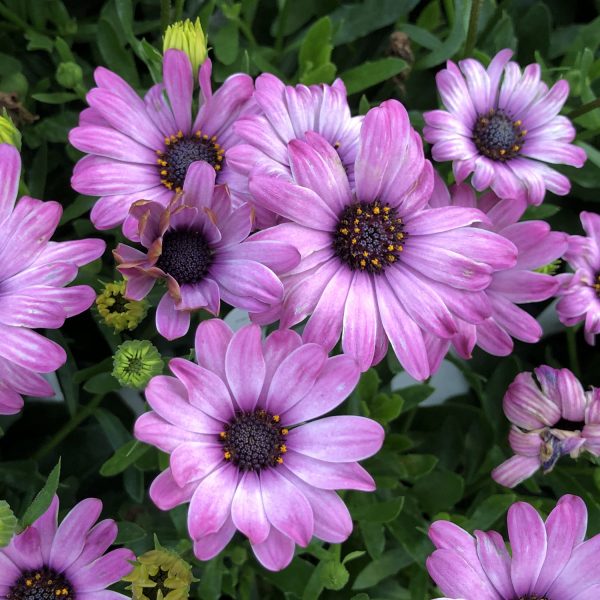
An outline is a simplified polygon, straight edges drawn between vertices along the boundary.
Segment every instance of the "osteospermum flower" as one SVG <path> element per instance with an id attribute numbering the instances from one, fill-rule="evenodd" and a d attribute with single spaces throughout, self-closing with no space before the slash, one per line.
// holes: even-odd
<path id="1" fill-rule="evenodd" d="M 63 210 L 58 202 L 45 202 L 25 196 L 15 204 L 19 181 L 21 162 L 19 154 L 13 146 L 0 143 L 0 340 L 0 414 L 16 414 L 23 406 L 22 394 L 40 397 L 54 395 L 52 387 L 40 374 L 54 371 L 64 364 L 66 357 L 65 351 L 57 344 L 33 330 L 38 328 L 55 329 L 62 326 L 66 318 L 79 314 L 90 307 L 95 297 L 93 289 L 88 286 L 63 287 L 75 279 L 79 267 L 97 258 L 103 253 L 105 246 L 102 240 L 88 239 L 56 243 L 49 241 L 57 226 Z"/>
<path id="2" fill-rule="evenodd" d="M 265 72 L 256 79 L 253 98 L 258 108 L 241 117 L 234 125 L 235 132 L 246 143 L 235 146 L 228 154 L 229 167 L 241 174 L 239 193 L 244 194 L 246 200 L 252 202 L 252 198 L 248 193 L 246 180 L 253 169 L 259 167 L 275 173 L 291 174 L 292 167 L 286 145 L 294 139 L 304 139 L 306 131 L 318 133 L 336 149 L 351 182 L 354 183 L 354 162 L 357 154 L 359 132 L 363 117 L 352 117 L 348 106 L 345 87 L 341 79 L 337 79 L 331 86 L 325 84 L 308 86 L 303 85 L 287 86 L 275 76 Z M 262 228 L 276 223 L 276 213 L 257 207 L 257 224 Z"/>
<path id="3" fill-rule="evenodd" d="M 294 180 L 257 171 L 250 178 L 250 188 L 256 203 L 290 220 L 254 235 L 262 241 L 289 240 L 296 245 L 302 257 L 299 266 L 282 277 L 285 290 L 282 308 L 253 317 L 262 324 L 280 318 L 281 328 L 291 327 L 311 315 L 303 332 L 305 341 L 321 343 L 330 351 L 342 336 L 342 350 L 355 358 L 363 371 L 380 361 L 387 351 L 388 337 L 402 366 L 416 379 L 427 379 L 435 365 L 429 356 L 424 333 L 450 340 L 458 331 L 454 315 L 475 323 L 486 317 L 483 291 L 490 283 L 493 270 L 514 265 L 516 250 L 511 242 L 491 232 L 468 226 L 486 218 L 478 209 L 449 206 L 431 209 L 426 207 L 434 183 L 431 165 L 424 157 L 420 138 L 411 127 L 405 108 L 398 101 L 387 101 L 367 114 L 362 127 L 355 169 L 355 192 L 335 149 L 316 133 L 306 133 L 306 141 L 294 140 L 287 145 Z"/>
<path id="4" fill-rule="evenodd" d="M 561 457 L 568 454 L 575 459 L 585 450 L 599 457 L 600 453 L 600 389 L 595 388 L 585 393 L 581 384 L 567 368 L 556 369 L 543 365 L 531 372 L 520 373 L 509 387 L 503 399 L 504 412 L 512 425 L 508 441 L 516 454 L 492 471 L 492 476 L 498 483 L 512 488 L 541 468 L 544 473 L 550 472 Z"/>
<path id="5" fill-rule="evenodd" d="M 582 499 L 572 495 L 564 495 L 544 521 L 530 504 L 523 502 L 513 503 L 508 512 L 507 519 L 510 553 L 502 536 L 496 531 L 476 531 L 473 536 L 452 522 L 440 520 L 430 525 L 429 536 L 437 548 L 427 560 L 427 570 L 447 598 L 438 600 L 596 600 L 600 594 L 600 572 L 597 567 L 597 555 L 600 548 L 600 534 L 584 542 L 587 525 L 587 509 Z"/>
<path id="6" fill-rule="evenodd" d="M 0 596 L 9 600 L 45 600 L 49 599 L 72 600 L 126 600 L 126 596 L 106 589 L 131 571 L 135 555 L 130 550 L 123 548 L 104 553 L 115 541 L 117 534 L 117 525 L 113 520 L 107 519 L 95 524 L 102 510 L 102 501 L 90 497 L 76 505 L 57 526 L 58 498 L 54 498 L 48 510 L 21 533 L 15 536 L 7 547 L 0 549 Z"/>
<path id="7" fill-rule="evenodd" d="M 297 264 L 299 257 L 295 248 L 286 242 L 245 241 L 252 229 L 252 210 L 246 203 L 233 211 L 226 186 L 215 186 L 215 170 L 205 162 L 198 162 L 191 166 L 186 177 L 184 193 L 174 198 L 165 209 L 160 203 L 141 201 L 133 206 L 131 212 L 138 225 L 139 237 L 143 246 L 149 250 L 146 254 L 121 243 L 113 253 L 119 263 L 118 269 L 127 279 L 126 297 L 137 301 L 145 297 L 159 278 L 167 282 L 167 290 L 157 307 L 156 324 L 159 333 L 169 340 L 180 337 L 188 331 L 191 311 L 203 308 L 215 315 L 219 313 L 221 298 L 233 306 L 252 311 L 266 310 L 281 301 L 283 286 L 273 271 L 279 272 L 288 270 Z"/>
<path id="8" fill-rule="evenodd" d="M 459 333 L 452 341 L 461 356 L 469 359 L 475 343 L 491 354 L 499 356 L 510 355 L 514 346 L 512 338 L 531 343 L 539 341 L 543 332 L 537 320 L 517 305 L 547 300 L 555 294 L 559 286 L 558 278 L 537 271 L 561 257 L 566 249 L 568 236 L 564 233 L 551 231 L 550 226 L 544 221 L 531 220 L 519 222 L 528 206 L 523 198 L 500 200 L 493 192 L 488 192 L 478 199 L 473 189 L 467 184 L 456 185 L 449 191 L 441 178 L 437 176 L 434 191 L 430 201 L 432 208 L 451 205 L 473 208 L 477 207 L 485 213 L 489 221 L 478 226 L 496 233 L 511 241 L 517 249 L 517 262 L 511 268 L 494 272 L 489 287 L 485 290 L 486 300 L 490 308 L 490 316 L 475 325 L 458 319 Z"/>
<path id="9" fill-rule="evenodd" d="M 258 560 L 268 569 L 279 570 L 290 564 L 296 544 L 306 547 L 313 536 L 337 544 L 349 537 L 353 523 L 345 505 L 334 489 L 374 490 L 373 478 L 356 462 L 374 454 L 382 445 L 384 429 L 371 419 L 354 416 L 319 417 L 337 407 L 351 392 L 359 379 L 359 370 L 352 358 L 342 355 L 329 358 L 320 344 L 303 344 L 299 335 L 291 330 L 273 332 L 263 342 L 258 325 L 247 325 L 234 334 L 222 320 L 202 321 L 196 333 L 195 348 L 198 364 L 176 358 L 169 363 L 175 377 L 158 376 L 146 388 L 146 397 L 153 411 L 140 416 L 135 425 L 136 437 L 170 454 L 170 468 L 159 475 L 150 487 L 150 497 L 160 509 L 167 510 L 189 501 L 188 528 L 197 558 L 207 560 L 218 554 L 238 530 L 248 537 Z"/>
<path id="10" fill-rule="evenodd" d="M 558 81 L 550 90 L 541 80 L 540 64 L 529 64 L 522 73 L 516 62 L 508 62 L 513 52 L 505 48 L 493 58 L 487 70 L 475 59 L 466 59 L 459 62 L 459 67 L 451 61 L 447 61 L 447 68 L 439 72 L 436 77 L 438 90 L 446 111 L 436 110 L 424 113 L 426 124 L 424 131 L 425 140 L 433 144 L 432 155 L 436 161 L 452 160 L 456 181 L 460 183 L 473 172 L 472 183 L 478 191 L 491 187 L 500 198 L 526 197 L 529 203 L 538 205 L 543 201 L 546 189 L 560 195 L 566 195 L 571 188 L 568 178 L 549 167 L 546 163 L 557 163 L 581 167 L 586 159 L 585 151 L 569 143 L 575 138 L 575 129 L 568 118 L 558 115 L 568 96 L 569 86 L 565 80 Z"/>
<path id="11" fill-rule="evenodd" d="M 561 282 L 560 299 L 557 305 L 558 316 L 562 323 L 568 326 L 584 321 L 585 340 L 591 345 L 595 345 L 595 337 L 600 331 L 600 216 L 594 213 L 582 212 L 580 216 L 583 227 L 588 237 L 578 236 L 570 236 L 569 245 L 564 257 L 574 270 L 575 274 L 564 274 L 559 276 Z"/>
<path id="12" fill-rule="evenodd" d="M 79 126 L 70 132 L 69 139 L 73 146 L 89 154 L 76 164 L 72 180 L 72 187 L 81 193 L 101 197 L 92 208 L 91 220 L 98 229 L 109 229 L 124 222 L 133 203 L 143 198 L 166 206 L 177 192 L 181 191 L 188 168 L 195 161 L 207 162 L 218 174 L 218 183 L 228 182 L 226 152 L 234 140 L 232 125 L 254 90 L 252 79 L 244 74 L 231 75 L 213 96 L 211 88 L 211 63 L 208 58 L 200 67 L 199 78 L 200 88 L 199 107 L 196 117 L 192 119 L 193 81 L 191 61 L 184 52 L 173 49 L 165 51 L 163 63 L 164 83 L 153 86 L 143 99 L 118 75 L 102 67 L 97 68 L 94 76 L 98 86 L 86 95 L 90 107 L 81 113 Z M 135 234 L 135 225 L 125 226 L 126 235 Z"/>

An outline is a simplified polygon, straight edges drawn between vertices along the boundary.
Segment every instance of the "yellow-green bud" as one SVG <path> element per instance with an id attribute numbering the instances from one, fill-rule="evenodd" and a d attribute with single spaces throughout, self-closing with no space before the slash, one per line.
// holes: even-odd
<path id="1" fill-rule="evenodd" d="M 124 342 L 118 346 L 117 350 L 113 356 L 113 367 L 112 376 L 123 386 L 138 389 L 143 389 L 153 377 L 162 373 L 164 363 L 157 349 L 147 340 L 132 340 Z"/>
<path id="2" fill-rule="evenodd" d="M 19 150 L 21 149 L 21 135 L 18 129 L 14 125 L 5 108 L 4 107 L 0 116 L 0 143 L 5 143 L 13 145 Z"/>
<path id="3" fill-rule="evenodd" d="M 131 330 L 135 329 L 145 317 L 149 303 L 145 300 L 138 301 L 125 299 L 126 284 L 124 280 L 104 284 L 103 291 L 96 297 L 96 304 L 99 314 L 106 325 L 113 328 L 116 334 L 126 329 Z"/>
<path id="4" fill-rule="evenodd" d="M 188 19 L 174 23 L 168 27 L 164 36 L 163 53 L 170 49 L 176 49 L 185 52 L 190 60 L 195 75 L 200 67 L 207 57 L 207 40 L 202 29 L 199 18 L 193 23 Z"/>

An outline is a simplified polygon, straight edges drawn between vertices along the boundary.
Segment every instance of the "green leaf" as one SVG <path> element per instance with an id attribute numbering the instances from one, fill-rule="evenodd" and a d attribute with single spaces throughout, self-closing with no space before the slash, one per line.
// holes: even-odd
<path id="1" fill-rule="evenodd" d="M 151 447 L 136 440 L 130 440 L 116 451 L 100 468 L 100 475 L 107 477 L 113 476 L 122 472 L 141 458 Z"/>
<path id="2" fill-rule="evenodd" d="M 377 394 L 367 405 L 369 414 L 368 416 L 382 424 L 386 424 L 395 419 L 403 412 L 404 399 L 399 394 Z"/>
<path id="3" fill-rule="evenodd" d="M 426 384 L 416 384 L 418 385 L 409 386 L 396 392 L 401 395 L 404 401 L 402 408 L 402 412 L 406 412 L 411 409 L 416 407 L 430 396 L 436 389 Z"/>
<path id="4" fill-rule="evenodd" d="M 354 582 L 351 588 L 357 590 L 364 589 L 377 585 L 382 580 L 395 574 L 412 562 L 412 559 L 401 547 L 384 553 L 380 558 L 370 563 L 359 573 Z"/>
<path id="5" fill-rule="evenodd" d="M 359 521 L 366 521 L 378 523 L 384 523 L 394 520 L 401 512 L 404 502 L 404 497 L 398 497 L 390 500 L 359 506 L 352 511 L 353 519 Z"/>
<path id="6" fill-rule="evenodd" d="M 114 377 L 109 373 L 100 373 L 93 376 L 84 384 L 83 389 L 89 393 L 98 394 L 98 393 L 103 394 L 120 389 L 120 385 Z"/>
<path id="7" fill-rule="evenodd" d="M 78 99 L 78 95 L 70 92 L 58 92 L 54 93 L 42 93 L 32 94 L 33 99 L 43 103 L 50 104 L 63 104 Z"/>
<path id="8" fill-rule="evenodd" d="M 465 528 L 471 531 L 476 529 L 485 530 L 492 528 L 497 521 L 504 517 L 509 507 L 517 500 L 517 496 L 511 493 L 493 495 L 486 498 L 481 502 L 477 506 L 473 512 Z"/>
<path id="9" fill-rule="evenodd" d="M 329 62 L 307 72 L 300 79 L 301 83 L 308 85 L 323 83 L 331 83 L 335 76 L 337 68 L 333 63 Z"/>
<path id="10" fill-rule="evenodd" d="M 362 374 L 358 384 L 354 393 L 358 396 L 359 399 L 367 403 L 377 394 L 381 381 L 376 369 L 371 368 Z"/>
<path id="11" fill-rule="evenodd" d="M 25 528 L 34 523 L 48 509 L 57 490 L 60 478 L 61 464 L 60 458 L 57 464 L 50 473 L 43 487 L 38 493 L 31 504 L 25 512 L 21 521 L 22 528 Z"/>
<path id="12" fill-rule="evenodd" d="M 299 52 L 299 65 L 300 79 L 304 84 L 308 83 L 304 79 L 307 74 L 320 68 L 326 65 L 332 65 L 335 75 L 335 67 L 330 60 L 333 47 L 331 43 L 332 27 L 330 18 L 326 16 L 315 22 L 308 31 L 305 36 Z"/>
<path id="13" fill-rule="evenodd" d="M 228 65 L 232 64 L 236 59 L 239 49 L 239 29 L 236 21 L 230 20 L 223 26 L 219 28 L 212 38 L 213 43 L 216 56 L 223 64 Z"/>
<path id="14" fill-rule="evenodd" d="M 0 548 L 7 546 L 16 530 L 18 521 L 12 510 L 7 502 L 1 499 L 0 504 Z"/>
<path id="15" fill-rule="evenodd" d="M 98 23 L 97 32 L 97 40 L 98 46 L 104 60 L 110 69 L 118 73 L 131 85 L 135 88 L 139 86 L 139 79 L 132 53 L 122 44 L 114 27 L 107 19 L 101 18 Z"/>
<path id="16" fill-rule="evenodd" d="M 122 521 L 117 523 L 118 527 L 118 534 L 114 543 L 117 545 L 127 545 L 145 538 L 147 536 L 145 529 L 134 523 L 127 521 Z"/>
<path id="17" fill-rule="evenodd" d="M 433 470 L 438 462 L 438 458 L 436 456 L 424 454 L 407 454 L 409 455 L 399 456 L 397 461 L 392 466 L 393 470 L 397 472 L 400 478 L 409 481 L 413 481 L 425 476 Z"/>
<path id="18" fill-rule="evenodd" d="M 340 75 L 346 86 L 348 95 L 360 92 L 380 83 L 388 80 L 397 75 L 407 67 L 407 63 L 401 59 L 393 57 L 389 57 L 373 61 L 368 61 L 359 66 L 345 72 Z"/>
<path id="19" fill-rule="evenodd" d="M 462 477 L 450 471 L 442 470 L 437 470 L 418 480 L 413 487 L 412 492 L 419 501 L 420 506 L 427 514 L 434 514 L 443 510 L 448 510 L 462 499 L 464 488 L 464 481 Z"/>
<path id="20" fill-rule="evenodd" d="M 87 213 L 94 205 L 97 199 L 87 196 L 78 195 L 75 200 L 66 207 L 61 218 L 60 224 L 63 225 Z"/>

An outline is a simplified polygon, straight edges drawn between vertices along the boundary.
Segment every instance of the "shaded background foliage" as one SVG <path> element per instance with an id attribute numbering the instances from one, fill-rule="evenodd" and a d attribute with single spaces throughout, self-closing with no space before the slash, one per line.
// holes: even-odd
<path id="1" fill-rule="evenodd" d="M 434 75 L 447 58 L 459 59 L 470 51 L 485 64 L 496 51 L 510 46 L 521 64 L 540 61 L 547 83 L 563 76 L 571 83 L 571 95 L 564 113 L 576 117 L 579 107 L 595 100 L 600 90 L 600 1 L 482 0 L 477 20 L 472 20 L 472 0 L 364 0 L 356 3 L 333 0 L 154 1 L 148 0 L 0 0 L 0 99 L 23 133 L 24 193 L 63 203 L 64 213 L 57 236 L 60 240 L 97 235 L 86 216 L 94 199 L 76 194 L 68 185 L 72 167 L 80 154 L 67 143 L 67 133 L 77 122 L 96 65 L 108 66 L 142 92 L 159 76 L 163 27 L 177 18 L 199 16 L 208 35 L 217 83 L 238 70 L 255 75 L 268 70 L 290 83 L 332 82 L 339 75 L 346 83 L 353 112 L 362 113 L 386 98 L 398 98 L 406 105 L 416 128 L 422 128 L 422 111 L 437 107 Z M 502 396 L 517 372 L 545 363 L 572 368 L 585 385 L 600 385 L 600 355 L 584 343 L 581 333 L 559 327 L 549 302 L 531 309 L 546 324 L 547 336 L 535 346 L 517 343 L 514 355 L 499 359 L 478 351 L 469 363 L 449 357 L 443 376 L 422 385 L 406 380 L 393 356 L 368 372 L 340 411 L 371 416 L 387 427 L 384 449 L 366 465 L 379 483 L 375 494 L 344 493 L 356 524 L 352 537 L 342 546 L 313 542 L 283 573 L 268 573 L 250 555 L 247 545 L 239 536 L 219 557 L 207 563 L 194 562 L 194 573 L 200 580 L 191 593 L 197 598 L 284 598 L 425 599 L 436 595 L 423 564 L 432 548 L 425 533 L 434 518 L 450 518 L 466 528 L 503 528 L 505 511 L 515 499 L 526 499 L 545 513 L 565 491 L 582 495 L 590 510 L 590 534 L 600 533 L 600 469 L 593 461 L 563 459 L 551 474 L 535 476 L 512 492 L 494 484 L 488 473 L 509 454 L 506 442 L 508 426 L 501 409 Z M 168 459 L 155 449 L 132 441 L 132 420 L 145 408 L 140 394 L 121 390 L 110 374 L 112 352 L 129 334 L 117 335 L 102 325 L 94 310 L 68 321 L 62 331 L 47 334 L 70 350 L 68 362 L 58 373 L 59 401 L 28 401 L 22 415 L 0 419 L 0 494 L 27 523 L 57 486 L 65 508 L 84 496 L 98 496 L 105 502 L 105 514 L 119 520 L 119 540 L 140 553 L 152 547 L 152 535 L 192 557 L 183 507 L 164 514 L 153 507 L 146 493 L 150 480 Z M 580 234 L 579 211 L 597 211 L 600 185 L 600 109 L 575 118 L 579 142 L 589 154 L 584 169 L 563 168 L 574 183 L 571 195 L 562 199 L 548 193 L 544 205 L 529 210 L 528 218 L 547 218 L 555 229 Z M 133 335 L 152 340 L 165 357 L 189 355 L 193 334 L 171 344 L 156 336 L 151 313 Z M 96 287 L 116 277 L 109 250 L 102 260 L 82 269 L 78 280 Z M 119 231 L 102 232 L 110 251 L 122 237 Z M 62 456 L 60 484 L 56 464 Z M 34 495 L 46 485 L 32 506 Z M 449 176 L 448 165 L 439 166 Z"/>

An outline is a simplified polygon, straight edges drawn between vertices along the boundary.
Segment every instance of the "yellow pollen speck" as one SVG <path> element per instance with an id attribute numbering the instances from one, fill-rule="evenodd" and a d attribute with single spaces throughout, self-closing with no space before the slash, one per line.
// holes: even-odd
<path id="1" fill-rule="evenodd" d="M 357 240 L 356 238 L 352 238 L 351 242 L 354 246 L 355 245 L 357 244 Z"/>
<path id="2" fill-rule="evenodd" d="M 526 135 L 528 130 L 522 130 L 520 133 L 521 136 L 525 136 Z"/>
<path id="3" fill-rule="evenodd" d="M 176 187 L 176 192 L 178 193 L 182 192 L 182 188 L 180 187 Z"/>
<path id="4" fill-rule="evenodd" d="M 366 262 L 363 258 L 362 260 L 361 258 L 360 263 L 361 268 L 365 268 L 366 266 Z"/>
<path id="5" fill-rule="evenodd" d="M 161 170 L 160 173 L 162 176 L 166 176 L 168 175 L 168 171 L 166 170 Z"/>
<path id="6" fill-rule="evenodd" d="M 225 431 L 221 431 L 219 434 L 219 436 L 221 439 L 225 439 L 227 436 L 227 435 Z"/>
<path id="7" fill-rule="evenodd" d="M 285 453 L 287 452 L 287 448 L 285 444 L 282 444 L 280 447 L 280 451 L 281 453 Z"/>
<path id="8" fill-rule="evenodd" d="M 219 165 L 217 165 L 214 167 L 216 171 L 220 171 L 221 170 L 221 166 Z"/>
<path id="9" fill-rule="evenodd" d="M 281 434 L 285 436 L 286 435 L 290 432 L 289 431 L 287 428 L 283 428 L 282 430 L 281 428 Z"/>
<path id="10" fill-rule="evenodd" d="M 228 451 L 227 450 L 224 454 L 225 461 L 226 460 L 230 460 L 231 458 L 231 453 Z"/>
<path id="11" fill-rule="evenodd" d="M 357 208 L 356 210 L 356 214 L 359 215 L 361 215 L 363 212 L 361 208 Z"/>
<path id="12" fill-rule="evenodd" d="M 396 251 L 400 251 L 399 252 L 403 251 L 403 246 L 399 245 L 397 246 L 396 247 Z"/>
<path id="13" fill-rule="evenodd" d="M 504 155 L 506 154 L 506 150 L 504 149 L 500 149 L 499 152 L 500 155 Z"/>
<path id="14" fill-rule="evenodd" d="M 376 215 L 380 214 L 380 208 L 377 206 L 376 205 L 373 209 L 373 213 Z"/>
<path id="15" fill-rule="evenodd" d="M 395 256 L 390 254 L 391 255 L 387 255 L 387 260 L 390 262 L 395 262 L 396 259 Z"/>
<path id="16" fill-rule="evenodd" d="M 372 259 L 371 258 L 371 263 L 376 266 L 379 266 L 379 260 L 376 258 Z"/>
<path id="17" fill-rule="evenodd" d="M 55 594 L 56 596 L 60 596 L 61 594 L 61 590 L 55 590 Z"/>
<path id="18" fill-rule="evenodd" d="M 519 145 L 515 145 L 512 147 L 512 151 L 516 152 L 520 150 L 520 146 Z"/>
<path id="19" fill-rule="evenodd" d="M 165 139 L 165 143 L 166 145 L 170 145 L 171 141 L 170 138 L 166 137 Z"/>
<path id="20" fill-rule="evenodd" d="M 342 235 L 348 235 L 349 231 L 347 228 L 343 228 L 339 230 Z"/>
<path id="21" fill-rule="evenodd" d="M 162 156 L 163 154 L 163 152 L 159 150 L 156 150 L 156 154 L 159 156 Z"/>
<path id="22" fill-rule="evenodd" d="M 222 155 L 218 155 L 217 158 L 217 159 L 220 163 L 223 159 L 223 156 Z"/>
<path id="23" fill-rule="evenodd" d="M 180 140 L 183 136 L 183 133 L 180 129 L 177 134 L 177 136 Z"/>
<path id="24" fill-rule="evenodd" d="M 204 138 L 202 139 L 208 140 L 209 138 L 210 137 L 206 134 L 205 133 L 202 137 Z"/>
<path id="25" fill-rule="evenodd" d="M 359 227 L 355 227 L 353 231 L 355 232 L 353 233 L 360 233 L 360 229 Z"/>
<path id="26" fill-rule="evenodd" d="M 368 257 L 369 256 L 369 252 L 367 251 L 363 251 L 363 255 L 364 257 Z"/>
<path id="27" fill-rule="evenodd" d="M 280 416 L 278 415 L 274 415 L 272 418 L 273 421 L 277 423 L 280 421 Z"/>
<path id="28" fill-rule="evenodd" d="M 384 212 L 385 213 L 389 213 L 390 211 L 390 207 L 387 206 L 383 208 Z"/>
<path id="29" fill-rule="evenodd" d="M 31 579 L 27 579 L 25 582 L 28 587 L 29 587 L 33 585 L 33 581 Z"/>
<path id="30" fill-rule="evenodd" d="M 392 244 L 388 245 L 387 249 L 390 251 L 393 251 L 394 250 L 394 246 L 395 245 Z"/>
<path id="31" fill-rule="evenodd" d="M 403 239 L 404 235 L 403 233 L 397 233 L 396 235 L 396 239 L 401 240 Z"/>
<path id="32" fill-rule="evenodd" d="M 514 124 L 515 126 L 520 127 L 522 123 L 522 122 L 520 119 L 514 122 Z"/>
<path id="33" fill-rule="evenodd" d="M 283 462 L 284 462 L 282 457 L 278 457 L 276 461 L 279 464 L 283 464 Z"/>
<path id="34" fill-rule="evenodd" d="M 389 231 L 391 232 L 395 231 L 395 227 L 394 226 L 390 226 Z"/>

